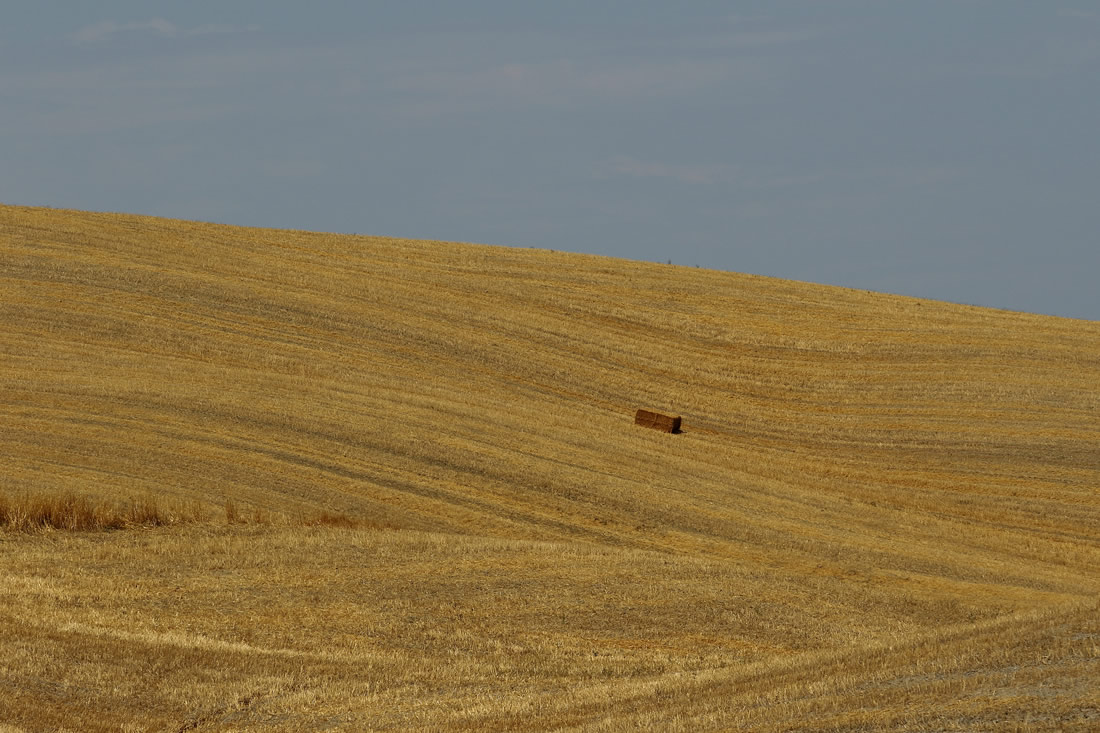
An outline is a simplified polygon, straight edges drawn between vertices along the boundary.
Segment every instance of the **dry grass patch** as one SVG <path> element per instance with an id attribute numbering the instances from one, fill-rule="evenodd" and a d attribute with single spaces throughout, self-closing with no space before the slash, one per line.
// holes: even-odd
<path id="1" fill-rule="evenodd" d="M 119 501 L 96 495 L 84 495 L 68 492 L 59 494 L 33 493 L 0 494 L 0 530 L 30 532 L 58 530 L 71 531 L 98 531 L 164 527 L 196 523 L 209 523 L 216 514 L 207 505 L 194 501 L 165 502 L 151 495 Z M 377 522 L 340 513 L 322 511 L 312 515 L 300 515 L 294 522 L 282 514 L 274 514 L 258 506 L 241 506 L 231 498 L 224 501 L 224 515 L 226 524 L 276 527 L 297 526 L 348 529 L 398 529 L 395 525 Z"/>
<path id="2" fill-rule="evenodd" d="M 207 520 L 210 512 L 196 502 L 167 504 L 151 495 L 122 501 L 116 501 L 69 492 L 60 494 L 0 494 L 0 529 L 27 532 L 47 530 L 96 531 L 169 526 Z"/>

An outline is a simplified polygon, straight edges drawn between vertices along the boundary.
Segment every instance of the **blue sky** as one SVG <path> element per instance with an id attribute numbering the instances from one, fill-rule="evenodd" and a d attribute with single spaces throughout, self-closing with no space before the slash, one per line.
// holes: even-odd
<path id="1" fill-rule="evenodd" d="M 240 224 L 542 247 L 745 272 L 1100 321 L 1100 4 L 1087 0 L 1032 2 L 1005 0 L 686 2 L 363 2 L 43 0 L 5 3 L 0 45 L 0 202 L 130 212 Z"/>

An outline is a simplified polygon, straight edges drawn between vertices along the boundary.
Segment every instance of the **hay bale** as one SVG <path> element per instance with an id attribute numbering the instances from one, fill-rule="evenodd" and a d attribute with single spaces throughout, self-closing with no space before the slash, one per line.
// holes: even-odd
<path id="1" fill-rule="evenodd" d="M 658 413 L 645 410 L 639 409 L 635 416 L 635 424 L 669 433 L 677 433 L 681 432 L 681 416 L 669 416 Z"/>

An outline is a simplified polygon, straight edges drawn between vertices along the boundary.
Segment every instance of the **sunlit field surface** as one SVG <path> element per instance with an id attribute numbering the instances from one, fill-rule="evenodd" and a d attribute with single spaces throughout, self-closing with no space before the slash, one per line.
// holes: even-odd
<path id="1" fill-rule="evenodd" d="M 1100 730 L 1100 323 L 1000 311 L 723 272 L 530 249 L 239 228 L 123 215 L 0 206 L 0 731 L 501 730 Z M 637 408 L 683 416 L 683 433 L 668 434 L 633 425 Z"/>

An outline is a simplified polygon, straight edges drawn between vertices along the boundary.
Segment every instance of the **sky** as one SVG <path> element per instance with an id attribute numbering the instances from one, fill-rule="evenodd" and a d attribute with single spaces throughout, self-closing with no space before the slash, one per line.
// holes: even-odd
<path id="1" fill-rule="evenodd" d="M 1100 320 L 1100 5 L 1092 0 L 852 0 L 507 2 L 500 0 L 369 2 L 346 0 L 189 0 L 7 0 L 0 26 L 0 203 L 126 212 L 235 224 L 545 248 L 758 274 L 1014 310 Z"/>

